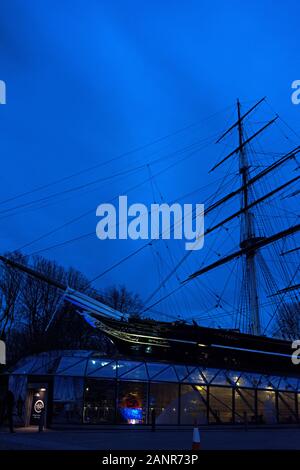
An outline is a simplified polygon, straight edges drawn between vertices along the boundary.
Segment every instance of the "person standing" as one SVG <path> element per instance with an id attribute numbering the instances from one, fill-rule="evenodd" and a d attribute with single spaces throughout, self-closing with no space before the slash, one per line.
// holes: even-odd
<path id="1" fill-rule="evenodd" d="M 9 424 L 9 427 L 10 433 L 14 433 L 13 410 L 14 411 L 15 400 L 13 392 L 10 390 L 8 390 L 6 398 L 6 406 L 7 416 Z"/>

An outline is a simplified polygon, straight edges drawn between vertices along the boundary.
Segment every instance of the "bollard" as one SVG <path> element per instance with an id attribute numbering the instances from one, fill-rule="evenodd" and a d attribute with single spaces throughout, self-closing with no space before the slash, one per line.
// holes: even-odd
<path id="1" fill-rule="evenodd" d="M 201 448 L 200 439 L 200 435 L 198 427 L 194 427 L 193 432 L 192 450 L 200 450 Z"/>

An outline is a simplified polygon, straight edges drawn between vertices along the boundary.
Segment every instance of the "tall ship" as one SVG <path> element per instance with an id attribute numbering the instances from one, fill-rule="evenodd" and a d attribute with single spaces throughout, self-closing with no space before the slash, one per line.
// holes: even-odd
<path id="1" fill-rule="evenodd" d="M 238 185 L 222 193 L 222 187 L 205 207 L 205 219 L 212 214 L 214 222 L 205 228 L 204 237 L 216 237 L 220 229 L 227 229 L 233 221 L 238 227 L 239 242 L 224 255 L 217 253 L 211 262 L 205 262 L 180 282 L 183 288 L 196 280 L 199 284 L 210 273 L 218 273 L 220 268 L 229 266 L 234 275 L 234 269 L 239 269 L 238 281 L 231 290 L 239 293 L 238 306 L 232 317 L 232 326 L 224 328 L 202 326 L 197 320 L 181 318 L 169 321 L 151 317 L 151 310 L 159 303 L 154 299 L 161 286 L 165 285 L 192 253 L 187 251 L 170 271 L 147 301 L 145 308 L 137 315 L 119 311 L 106 304 L 102 297 L 77 291 L 9 258 L 1 256 L 0 260 L 7 265 L 25 272 L 62 290 L 64 301 L 72 303 L 89 324 L 98 329 L 113 341 L 121 355 L 142 357 L 196 364 L 209 367 L 221 367 L 238 370 L 274 371 L 274 373 L 296 373 L 291 359 L 293 352 L 289 335 L 281 331 L 281 340 L 277 330 L 267 335 L 267 327 L 278 314 L 288 322 L 293 321 L 295 309 L 299 308 L 298 293 L 300 284 L 299 277 L 300 264 L 298 258 L 300 247 L 297 243 L 297 235 L 300 229 L 299 215 L 293 211 L 280 212 L 280 204 L 286 205 L 300 193 L 297 157 L 300 151 L 300 146 L 295 146 L 285 153 L 264 153 L 259 164 L 254 164 L 251 158 L 254 143 L 277 123 L 278 115 L 266 122 L 250 133 L 246 125 L 247 120 L 262 104 L 264 97 L 245 111 L 237 100 L 236 118 L 217 140 L 218 144 L 229 136 L 236 136 L 237 145 L 210 169 L 212 173 L 229 163 L 239 181 Z M 274 216 L 272 223 L 266 224 L 261 208 L 267 206 Z M 222 303 L 220 294 L 217 307 Z"/>

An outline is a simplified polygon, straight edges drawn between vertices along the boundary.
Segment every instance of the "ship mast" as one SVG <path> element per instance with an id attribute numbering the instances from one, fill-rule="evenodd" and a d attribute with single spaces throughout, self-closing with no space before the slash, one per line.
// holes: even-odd
<path id="1" fill-rule="evenodd" d="M 205 210 L 206 214 L 240 193 L 240 209 L 215 225 L 207 229 L 203 235 L 207 235 L 229 221 L 237 217 L 241 217 L 240 232 L 240 245 L 238 250 L 205 266 L 191 274 L 181 283 L 184 284 L 235 259 L 240 258 L 242 262 L 242 302 L 240 308 L 240 315 L 244 317 L 243 331 L 256 335 L 262 335 L 258 290 L 257 267 L 256 256 L 261 249 L 281 240 L 300 232 L 300 224 L 296 224 L 269 236 L 259 236 L 256 231 L 254 215 L 251 209 L 298 180 L 297 176 L 258 198 L 253 196 L 251 189 L 258 181 L 290 160 L 293 160 L 300 151 L 299 145 L 255 175 L 250 175 L 250 165 L 247 153 L 248 144 L 261 134 L 278 119 L 278 115 L 260 128 L 249 137 L 244 133 L 244 119 L 250 114 L 266 99 L 262 98 L 242 115 L 240 103 L 237 99 L 237 120 L 216 140 L 217 144 L 236 128 L 238 132 L 238 146 L 212 167 L 210 172 L 215 170 L 232 157 L 237 156 L 241 181 L 241 186 L 214 203 Z M 289 290 L 298 290 L 299 286 L 288 286 Z"/>
<path id="2" fill-rule="evenodd" d="M 241 119 L 241 105 L 239 100 L 237 100 L 238 127 L 239 145 L 239 170 L 241 177 L 243 190 L 241 194 L 241 203 L 242 217 L 240 241 L 240 248 L 245 248 L 250 247 L 253 243 L 257 241 L 255 234 L 255 230 L 253 216 L 249 209 L 249 184 L 249 164 L 247 156 L 246 148 L 244 144 L 244 136 L 243 123 Z M 261 331 L 261 327 L 257 287 L 257 283 L 255 257 L 256 251 L 252 250 L 246 252 L 243 257 L 243 279 L 242 288 L 246 294 L 246 312 L 247 328 L 249 332 L 256 335 L 260 335 Z"/>

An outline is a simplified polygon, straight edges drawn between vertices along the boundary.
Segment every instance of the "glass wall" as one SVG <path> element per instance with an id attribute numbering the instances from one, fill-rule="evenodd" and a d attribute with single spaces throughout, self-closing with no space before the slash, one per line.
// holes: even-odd
<path id="1" fill-rule="evenodd" d="M 233 423 L 233 410 L 232 406 L 233 402 L 233 388 L 217 387 L 209 387 L 209 422 L 221 424 L 222 423 Z"/>
<path id="2" fill-rule="evenodd" d="M 149 396 L 149 420 L 151 424 L 152 418 L 152 413 L 155 409 L 156 423 L 159 424 L 178 424 L 178 420 L 179 394 L 179 388 L 178 384 L 174 383 L 150 383 Z"/>
<path id="3" fill-rule="evenodd" d="M 200 367 L 136 361 L 102 359 L 95 356 L 89 360 L 73 357 L 62 358 L 57 373 L 53 378 L 54 383 L 53 398 L 53 423 L 122 424 L 151 424 L 154 411 L 157 425 L 193 425 L 196 421 L 199 425 L 223 423 L 250 424 L 296 423 L 300 412 L 300 396 L 297 392 L 300 382 L 296 379 L 260 375 L 254 380 L 254 374 L 220 369 L 204 369 Z M 84 375 L 80 376 L 84 368 Z"/>
<path id="4" fill-rule="evenodd" d="M 85 385 L 85 399 L 83 417 L 83 422 L 91 424 L 112 424 L 115 420 L 115 404 L 116 400 L 115 391 L 115 381 L 92 379 L 87 379 Z"/>
<path id="5" fill-rule="evenodd" d="M 260 390 L 214 386 L 168 383 L 159 382 L 151 383 L 147 382 L 97 379 L 87 379 L 83 387 L 82 379 L 69 377 L 56 377 L 54 392 L 54 422 L 69 423 L 80 423 L 83 415 L 83 423 L 96 424 L 151 424 L 153 410 L 155 411 L 156 423 L 160 425 L 192 425 L 196 422 L 200 425 L 211 423 L 216 424 L 231 423 L 242 424 L 246 423 L 272 424 L 277 422 L 277 405 L 278 407 L 278 422 L 283 423 L 293 423 L 297 422 L 296 398 L 300 402 L 300 396 L 292 392 L 276 392 L 272 390 Z M 84 389 L 84 407 L 81 403 Z"/>
<path id="6" fill-rule="evenodd" d="M 187 385 L 183 384 L 185 385 L 181 385 L 180 392 L 180 424 L 193 425 L 196 420 L 198 424 L 207 424 L 207 387 L 195 385 Z"/>
<path id="7" fill-rule="evenodd" d="M 296 408 L 296 397 L 295 393 L 291 392 L 278 392 L 278 419 L 280 423 L 293 423 L 297 421 Z"/>
<path id="8" fill-rule="evenodd" d="M 53 403 L 53 417 L 52 419 L 54 423 L 82 423 L 83 398 L 84 382 L 83 378 L 75 377 L 56 376 L 54 380 Z"/>
<path id="9" fill-rule="evenodd" d="M 147 398 L 147 384 L 142 382 L 132 382 L 120 381 L 117 386 L 118 394 L 117 422 L 127 424 L 146 424 L 147 420 L 147 411 L 148 407 Z"/>
<path id="10" fill-rule="evenodd" d="M 239 424 L 243 424 L 247 421 L 249 423 L 256 423 L 255 398 L 255 390 L 251 389 L 242 389 L 238 388 L 234 390 L 235 404 L 235 423 Z"/>
<path id="11" fill-rule="evenodd" d="M 257 390 L 257 417 L 258 423 L 263 424 L 273 424 L 277 422 L 276 401 L 275 395 L 275 391 L 263 390 Z"/>

